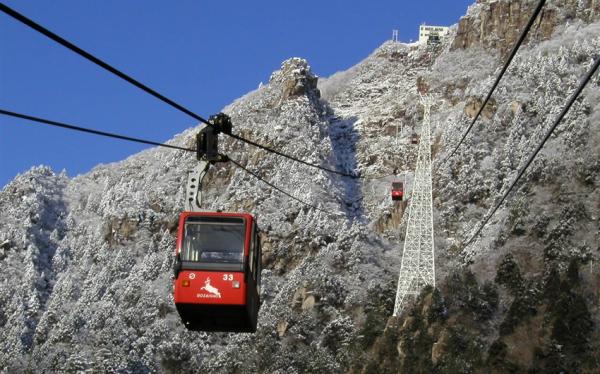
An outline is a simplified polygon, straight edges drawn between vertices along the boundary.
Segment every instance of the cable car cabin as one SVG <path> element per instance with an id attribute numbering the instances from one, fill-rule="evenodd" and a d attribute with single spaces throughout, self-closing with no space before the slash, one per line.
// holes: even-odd
<path id="1" fill-rule="evenodd" d="M 401 182 L 392 182 L 392 186 L 391 195 L 393 201 L 402 201 L 403 199 L 403 183 Z"/>
<path id="2" fill-rule="evenodd" d="M 417 134 L 415 133 L 412 134 L 410 139 L 412 144 L 419 144 L 419 138 Z"/>
<path id="3" fill-rule="evenodd" d="M 191 331 L 255 332 L 260 304 L 260 291 L 261 251 L 255 218 L 247 213 L 184 212 L 180 216 L 177 241 L 174 282 L 174 301 L 178 312 L 185 326 Z"/>

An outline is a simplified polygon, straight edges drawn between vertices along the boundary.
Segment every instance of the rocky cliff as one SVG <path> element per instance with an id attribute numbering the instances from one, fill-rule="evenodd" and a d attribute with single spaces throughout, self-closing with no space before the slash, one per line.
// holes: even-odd
<path id="1" fill-rule="evenodd" d="M 464 49 L 479 46 L 491 50 L 510 51 L 528 22 L 538 3 L 534 1 L 514 1 L 478 1 L 470 7 L 468 14 L 460 19 L 452 45 L 452 49 Z M 565 0 L 561 1 L 551 1 L 546 4 L 527 37 L 527 40 L 549 40 L 560 26 L 579 21 L 590 23 L 600 19 L 600 3 L 596 0 Z"/>

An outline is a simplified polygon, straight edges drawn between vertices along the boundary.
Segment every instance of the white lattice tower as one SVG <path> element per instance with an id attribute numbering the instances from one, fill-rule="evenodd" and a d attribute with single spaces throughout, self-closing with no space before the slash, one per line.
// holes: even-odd
<path id="1" fill-rule="evenodd" d="M 399 315 L 410 299 L 416 297 L 426 285 L 435 285 L 434 249 L 433 232 L 432 201 L 431 156 L 430 111 L 432 103 L 431 98 L 421 96 L 421 102 L 424 107 L 424 115 L 420 140 L 412 194 L 409 204 L 408 220 L 395 303 L 393 316 Z"/>

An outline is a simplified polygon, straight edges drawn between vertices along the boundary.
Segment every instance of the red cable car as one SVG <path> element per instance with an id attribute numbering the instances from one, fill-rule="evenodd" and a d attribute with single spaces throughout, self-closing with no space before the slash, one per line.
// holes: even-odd
<path id="1" fill-rule="evenodd" d="M 391 195 L 393 201 L 402 201 L 403 199 L 403 183 L 401 182 L 392 182 L 392 186 Z"/>
<path id="2" fill-rule="evenodd" d="M 419 136 L 415 133 L 414 132 L 411 136 L 411 143 L 414 144 L 419 144 Z"/>
<path id="3" fill-rule="evenodd" d="M 218 152 L 218 136 L 220 132 L 231 133 L 231 121 L 227 115 L 221 113 L 210 117 L 210 126 L 203 123 L 197 136 L 197 153 L 198 165 L 188 174 L 187 193 L 184 212 L 180 215 L 175 256 L 173 285 L 175 306 L 186 328 L 195 331 L 256 332 L 260 300 L 261 247 L 259 239 L 256 219 L 251 214 L 238 213 L 207 212 L 202 210 L 202 182 L 212 163 L 225 162 L 229 159 Z"/>
<path id="4" fill-rule="evenodd" d="M 243 213 L 197 212 L 183 212 L 180 216 L 177 241 L 174 284 L 174 301 L 178 312 L 188 330 L 199 331 L 246 332 L 255 332 L 256 328 L 260 303 L 260 289 L 261 253 L 256 220 L 251 214 Z"/>

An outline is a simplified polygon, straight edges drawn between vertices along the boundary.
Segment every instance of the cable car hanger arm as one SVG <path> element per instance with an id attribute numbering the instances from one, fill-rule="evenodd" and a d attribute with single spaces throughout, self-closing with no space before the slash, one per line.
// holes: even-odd
<path id="1" fill-rule="evenodd" d="M 188 178 L 186 192 L 185 211 L 194 212 L 198 212 L 202 211 L 201 207 L 202 203 L 202 186 L 203 180 L 209 170 L 210 162 L 202 160 L 188 173 Z"/>
<path id="2" fill-rule="evenodd" d="M 218 135 L 222 132 L 226 134 L 230 134 L 232 129 L 232 124 L 229 116 L 221 113 L 210 117 L 211 125 L 202 123 L 199 127 L 199 131 L 197 135 L 196 150 L 198 163 L 192 170 L 188 172 L 188 178 L 186 192 L 185 210 L 192 212 L 202 212 L 202 193 L 203 181 L 209 169 L 211 164 L 218 162 L 225 162 L 230 161 L 228 157 L 218 152 Z"/>

